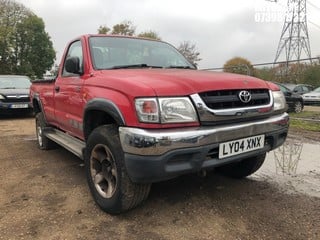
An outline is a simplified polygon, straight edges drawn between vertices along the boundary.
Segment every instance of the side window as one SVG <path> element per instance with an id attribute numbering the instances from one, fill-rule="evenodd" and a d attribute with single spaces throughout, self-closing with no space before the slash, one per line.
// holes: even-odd
<path id="1" fill-rule="evenodd" d="M 74 74 L 67 72 L 65 68 L 65 63 L 68 58 L 73 57 L 77 57 L 79 58 L 79 62 L 80 68 L 81 70 L 83 67 L 83 55 L 82 46 L 80 40 L 79 41 L 73 42 L 69 47 L 66 57 L 64 61 L 63 71 L 62 75 L 65 77 L 70 76 L 74 76 Z"/>
<path id="2" fill-rule="evenodd" d="M 300 93 L 304 92 L 303 91 L 302 87 L 300 86 L 297 87 L 295 92 Z"/>
<path id="3" fill-rule="evenodd" d="M 286 88 L 280 85 L 279 86 L 280 90 L 285 94 L 289 93 L 288 92 Z"/>

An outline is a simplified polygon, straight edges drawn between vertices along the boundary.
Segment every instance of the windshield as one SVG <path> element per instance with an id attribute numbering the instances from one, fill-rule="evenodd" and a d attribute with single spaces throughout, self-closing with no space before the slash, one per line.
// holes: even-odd
<path id="1" fill-rule="evenodd" d="M 31 83 L 29 78 L 25 76 L 0 76 L 0 89 L 27 89 L 30 87 Z"/>
<path id="2" fill-rule="evenodd" d="M 320 87 L 319 87 L 314 90 L 312 91 L 315 92 L 319 92 L 320 94 Z"/>
<path id="3" fill-rule="evenodd" d="M 295 86 L 294 84 L 283 84 L 284 86 L 292 91 L 294 90 Z"/>
<path id="4" fill-rule="evenodd" d="M 173 47 L 166 43 L 157 41 L 122 37 L 107 37 L 100 36 L 96 37 L 91 37 L 89 41 L 92 60 L 95 69 L 108 69 L 131 68 L 142 68 L 146 67 L 163 68 L 170 68 L 174 67 L 181 68 L 195 68 L 188 60 Z"/>
<path id="5" fill-rule="evenodd" d="M 287 93 L 287 92 L 291 92 L 291 90 L 285 86 L 280 84 L 277 84 L 282 92 Z"/>

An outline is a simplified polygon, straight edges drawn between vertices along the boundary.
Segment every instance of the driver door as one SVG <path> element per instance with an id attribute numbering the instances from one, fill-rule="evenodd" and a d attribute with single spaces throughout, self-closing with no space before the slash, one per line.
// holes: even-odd
<path id="1" fill-rule="evenodd" d="M 81 138 L 83 136 L 82 129 L 82 122 L 83 90 L 83 79 L 81 75 L 67 72 L 65 67 L 66 59 L 71 57 L 75 57 L 79 58 L 80 70 L 81 68 L 83 73 L 83 51 L 81 41 L 77 40 L 69 45 L 68 53 L 65 56 L 64 63 L 61 75 L 56 81 L 54 92 L 55 106 L 55 119 L 60 128 L 65 131 L 71 134 Z"/>

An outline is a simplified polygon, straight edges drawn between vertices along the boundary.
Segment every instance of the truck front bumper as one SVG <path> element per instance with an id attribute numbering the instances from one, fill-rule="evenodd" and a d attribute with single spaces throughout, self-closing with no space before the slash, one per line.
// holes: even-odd
<path id="1" fill-rule="evenodd" d="M 126 127 L 119 127 L 120 139 L 125 157 L 125 162 L 128 173 L 132 181 L 144 183 L 161 181 L 175 177 L 190 172 L 195 172 L 220 166 L 226 164 L 242 160 L 246 158 L 263 154 L 283 144 L 287 136 L 289 124 L 289 117 L 287 113 L 270 117 L 266 119 L 254 121 L 247 123 L 242 123 L 219 126 L 185 128 L 173 129 L 164 129 L 150 130 Z M 264 135 L 265 139 L 263 148 L 256 150 L 225 158 L 219 160 L 219 144 L 233 140 L 240 139 L 257 135 Z"/>

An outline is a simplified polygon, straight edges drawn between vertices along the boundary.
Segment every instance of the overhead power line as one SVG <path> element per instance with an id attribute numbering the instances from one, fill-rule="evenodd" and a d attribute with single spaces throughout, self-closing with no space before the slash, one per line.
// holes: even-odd
<path id="1" fill-rule="evenodd" d="M 316 27 L 320 29 L 320 25 L 317 24 L 309 20 L 310 21 L 307 21 Z"/>
<path id="2" fill-rule="evenodd" d="M 286 54 L 285 55 L 287 64 L 291 60 L 295 58 L 299 60 L 303 51 L 310 60 L 311 56 L 311 52 L 308 32 L 307 23 L 307 19 L 306 0 L 287 0 L 287 12 L 277 51 L 276 56 L 274 62 L 278 62 L 277 61 L 282 53 Z"/>
<path id="3" fill-rule="evenodd" d="M 276 62 L 272 62 L 260 63 L 252 64 L 253 67 L 262 66 L 278 64 L 285 64 L 288 62 L 286 61 L 280 61 Z M 297 60 L 291 60 L 287 61 L 290 63 L 295 62 L 301 62 L 305 61 L 316 60 L 320 61 L 320 57 L 314 57 L 310 58 L 306 58 Z M 202 70 L 222 70 L 225 68 L 221 67 L 217 67 L 215 68 L 211 68 L 199 69 Z"/>
<path id="4" fill-rule="evenodd" d="M 313 3 L 309 1 L 307 1 L 308 4 L 313 7 L 320 11 L 320 7 L 317 6 Z"/>
<path id="5" fill-rule="evenodd" d="M 294 60 L 284 61 L 273 62 L 271 63 L 272 62 L 266 63 L 262 63 L 252 64 L 252 66 L 261 66 L 265 65 L 278 64 L 283 64 L 289 62 L 289 63 L 296 62 L 306 61 L 319 60 L 320 62 L 320 57 L 314 57 L 310 58 L 307 58 Z"/>

